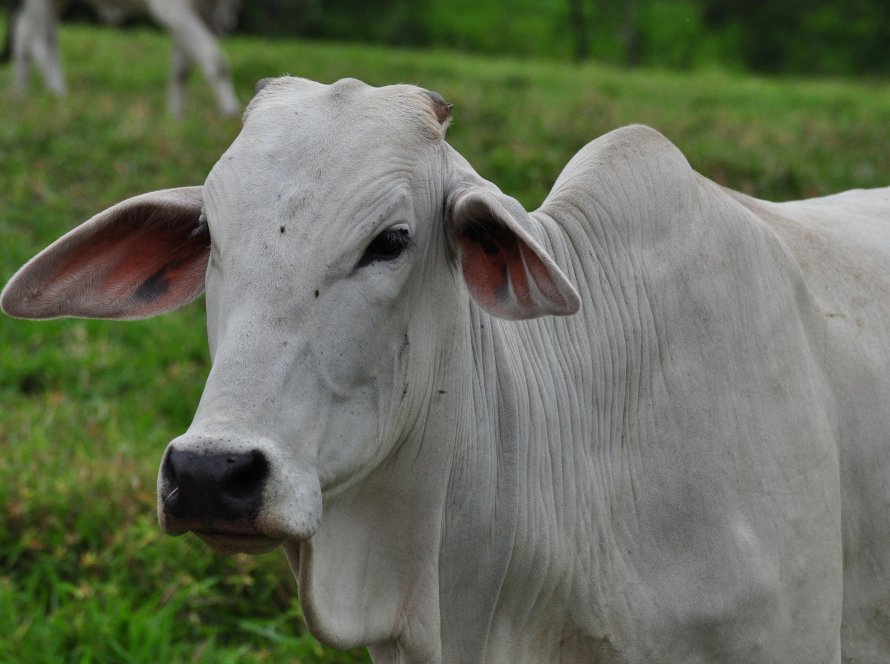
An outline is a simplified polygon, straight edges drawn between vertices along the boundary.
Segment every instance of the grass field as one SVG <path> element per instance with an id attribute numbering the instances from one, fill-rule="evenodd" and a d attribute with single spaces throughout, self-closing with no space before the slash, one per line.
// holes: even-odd
<path id="1" fill-rule="evenodd" d="M 188 427 L 208 366 L 201 303 L 162 318 L 128 324 L 73 320 L 35 323 L 0 318 L 0 662 L 365 662 L 365 652 L 337 653 L 323 649 L 303 629 L 294 584 L 279 551 L 259 557 L 219 557 L 194 539 L 163 537 L 156 524 L 154 486 L 159 459 L 167 441 Z M 767 80 L 712 73 L 682 74 L 473 58 L 459 55 L 239 38 L 226 42 L 240 94 L 246 101 L 256 79 L 286 72 L 328 82 L 350 75 L 372 83 L 413 82 L 438 91 L 456 107 L 449 139 L 484 175 L 531 207 L 537 206 L 569 157 L 588 140 L 621 125 L 639 121 L 658 128 L 681 148 L 697 170 L 729 186 L 775 200 L 826 194 L 842 189 L 890 185 L 890 86 L 885 82 Z M 71 96 L 60 102 L 37 90 L 24 102 L 9 95 L 11 70 L 0 70 L 0 281 L 4 282 L 21 263 L 69 228 L 126 196 L 171 186 L 198 184 L 239 130 L 239 120 L 219 120 L 207 86 L 197 77 L 191 88 L 187 118 L 173 122 L 165 112 L 168 43 L 163 36 L 147 30 L 123 32 L 70 25 L 61 31 Z"/>

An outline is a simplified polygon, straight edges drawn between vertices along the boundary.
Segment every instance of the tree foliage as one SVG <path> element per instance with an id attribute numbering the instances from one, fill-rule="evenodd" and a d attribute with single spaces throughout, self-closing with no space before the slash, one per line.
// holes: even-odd
<path id="1" fill-rule="evenodd" d="M 888 45 L 890 41 L 890 3 L 880 0 L 786 0 L 782 2 L 743 0 L 702 0 L 706 25 L 724 34 L 746 66 L 757 71 L 846 74 L 851 73 L 886 73 L 888 64 Z"/>
<path id="2" fill-rule="evenodd" d="M 240 31 L 257 34 L 464 50 L 483 53 L 582 60 L 592 59 L 610 63 L 686 69 L 714 66 L 763 72 L 844 75 L 882 75 L 890 69 L 890 3 L 886 0 L 609 0 L 374 0 L 366 3 L 353 0 L 243 0 Z M 80 5 L 83 18 L 84 0 L 71 0 L 75 9 Z"/>

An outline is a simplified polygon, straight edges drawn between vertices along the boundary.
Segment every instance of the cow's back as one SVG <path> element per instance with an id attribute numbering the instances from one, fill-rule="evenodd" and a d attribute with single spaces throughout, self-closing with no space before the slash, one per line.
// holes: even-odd
<path id="1" fill-rule="evenodd" d="M 852 191 L 828 197 L 781 204 L 743 201 L 773 229 L 803 273 L 808 295 L 817 313 L 818 328 L 812 335 L 822 357 L 824 369 L 833 390 L 843 496 L 844 614 L 843 636 L 844 656 L 855 661 L 882 661 L 890 650 L 890 451 L 890 188 Z"/>

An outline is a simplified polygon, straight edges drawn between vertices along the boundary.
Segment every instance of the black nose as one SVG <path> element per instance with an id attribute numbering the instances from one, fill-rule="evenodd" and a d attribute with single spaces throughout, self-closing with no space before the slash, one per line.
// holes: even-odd
<path id="1" fill-rule="evenodd" d="M 252 522 L 261 508 L 263 487 L 269 471 L 268 461 L 259 450 L 242 453 L 203 454 L 171 448 L 163 462 L 162 473 L 166 494 L 163 501 L 167 515 L 175 519 L 208 524 L 221 521 Z"/>

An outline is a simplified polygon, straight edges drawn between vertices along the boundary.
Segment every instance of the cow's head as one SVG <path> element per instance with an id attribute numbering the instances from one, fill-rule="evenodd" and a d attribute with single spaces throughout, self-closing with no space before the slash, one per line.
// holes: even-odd
<path id="1" fill-rule="evenodd" d="M 10 315 L 31 318 L 69 316 L 132 319 L 168 312 L 205 291 L 212 370 L 191 428 L 167 447 L 158 477 L 158 511 L 162 526 L 172 534 L 193 530 L 213 547 L 225 551 L 263 551 L 283 541 L 301 541 L 314 535 L 322 517 L 322 502 L 356 484 L 395 454 L 409 436 L 422 434 L 424 412 L 442 389 L 441 375 L 458 373 L 449 387 L 469 392 L 470 370 L 466 370 L 470 315 L 468 293 L 489 314 L 514 319 L 575 312 L 579 297 L 549 256 L 541 227 L 516 202 L 479 177 L 443 140 L 451 109 L 438 95 L 412 86 L 373 88 L 349 79 L 329 86 L 287 77 L 267 83 L 248 108 L 242 132 L 199 187 L 160 191 L 132 198 L 106 210 L 57 241 L 22 268 L 2 293 L 2 307 Z"/>

